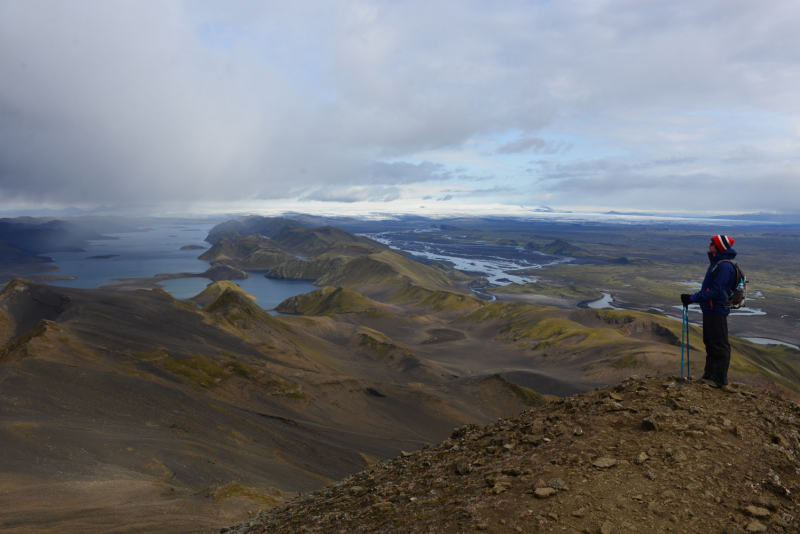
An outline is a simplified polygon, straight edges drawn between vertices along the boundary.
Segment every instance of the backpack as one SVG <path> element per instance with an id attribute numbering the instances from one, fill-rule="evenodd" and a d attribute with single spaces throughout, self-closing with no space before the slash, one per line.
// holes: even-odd
<path id="1" fill-rule="evenodd" d="M 723 306 L 727 309 L 739 309 L 745 307 L 746 293 L 748 281 L 746 276 L 735 261 L 727 259 L 723 259 L 716 264 L 712 270 L 713 274 L 722 262 L 726 262 L 732 264 L 735 270 L 735 279 L 733 288 L 727 297 L 726 301 Z"/>

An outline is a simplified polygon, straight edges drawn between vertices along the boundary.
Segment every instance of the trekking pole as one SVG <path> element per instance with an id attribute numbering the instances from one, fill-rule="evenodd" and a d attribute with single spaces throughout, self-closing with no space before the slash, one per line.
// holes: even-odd
<path id="1" fill-rule="evenodd" d="M 682 327 L 681 363 L 680 380 L 680 387 L 683 387 L 684 367 L 684 354 L 686 342 L 685 341 L 685 325 L 687 313 L 687 309 L 685 305 L 683 308 Z"/>
<path id="2" fill-rule="evenodd" d="M 686 368 L 687 382 L 691 382 L 690 361 L 690 344 L 689 339 L 690 331 L 689 329 L 690 327 L 688 309 L 688 305 L 684 309 L 686 337 L 686 352 L 687 364 Z"/>

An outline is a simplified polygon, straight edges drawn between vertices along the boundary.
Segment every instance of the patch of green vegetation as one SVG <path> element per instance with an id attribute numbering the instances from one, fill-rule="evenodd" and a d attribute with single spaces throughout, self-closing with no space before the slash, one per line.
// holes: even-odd
<path id="1" fill-rule="evenodd" d="M 225 367 L 234 373 L 249 379 L 254 380 L 258 379 L 258 374 L 257 370 L 241 362 L 235 360 L 231 360 L 225 363 Z"/>
<path id="2" fill-rule="evenodd" d="M 619 325 L 623 325 L 636 322 L 638 317 L 636 312 L 634 312 L 623 310 L 598 310 L 597 313 L 598 318 L 609 324 Z"/>
<path id="3" fill-rule="evenodd" d="M 562 239 L 557 239 L 546 245 L 541 245 L 531 242 L 524 245 L 526 249 L 539 251 L 545 254 L 578 257 L 588 257 L 592 255 L 582 248 L 575 246 Z"/>
<path id="4" fill-rule="evenodd" d="M 308 256 L 315 256 L 322 253 L 331 246 L 340 243 L 361 243 L 376 249 L 389 249 L 386 245 L 365 237 L 356 235 L 339 228 L 328 226 L 323 227 L 286 229 L 274 238 L 280 245 L 301 255 Z"/>
<path id="5" fill-rule="evenodd" d="M 338 314 L 352 313 L 359 314 L 364 314 L 370 317 L 391 317 L 391 314 L 380 309 L 379 304 L 360 294 L 342 287 L 335 288 L 327 286 L 309 293 L 292 297 L 281 303 L 276 309 L 285 312 L 316 316 L 327 316 L 332 317 Z"/>
<path id="6" fill-rule="evenodd" d="M 214 500 L 220 500 L 233 497 L 243 496 L 269 506 L 274 506 L 276 503 L 275 499 L 267 494 L 258 492 L 251 488 L 242 485 L 235 481 L 227 484 L 217 489 L 214 493 Z"/>
<path id="7" fill-rule="evenodd" d="M 760 376 L 764 379 L 796 392 L 800 391 L 800 363 L 797 359 L 796 351 L 788 347 L 784 348 L 777 348 L 758 345 L 734 336 L 729 337 L 732 350 L 730 369 L 735 372 L 752 374 Z"/>
<path id="8" fill-rule="evenodd" d="M 495 302 L 486 304 L 480 308 L 469 313 L 456 320 L 463 322 L 472 321 L 472 322 L 481 323 L 492 320 L 508 317 L 513 317 L 530 310 L 535 310 L 535 306 L 519 302 L 508 303 L 502 302 Z"/>
<path id="9" fill-rule="evenodd" d="M 530 406 L 541 405 L 556 399 L 557 397 L 550 395 L 542 395 L 532 389 L 514 383 L 500 376 L 495 374 L 484 379 L 480 382 L 495 381 L 499 381 L 502 385 L 504 387 L 510 391 L 525 404 Z"/>
<path id="10" fill-rule="evenodd" d="M 429 292 L 421 301 L 416 304 L 418 306 L 425 306 L 437 311 L 452 310 L 461 310 L 476 307 L 480 307 L 484 305 L 485 301 L 471 296 L 449 291 L 440 290 Z"/>
<path id="11" fill-rule="evenodd" d="M 382 250 L 368 255 L 355 258 L 337 271 L 327 274 L 315 282 L 316 284 L 349 287 L 354 287 L 367 284 L 374 285 L 401 286 L 410 283 L 423 288 L 435 290 L 452 286 L 450 279 L 443 273 L 397 254 L 388 250 Z"/>
<path id="12" fill-rule="evenodd" d="M 10 341 L 0 349 L 0 361 L 6 356 L 16 350 L 22 348 L 23 354 L 27 355 L 28 348 L 25 345 L 35 338 L 46 336 L 48 329 L 48 324 L 53 325 L 56 324 L 46 320 L 41 320 L 34 328 Z M 84 354 L 92 354 L 87 351 L 83 350 Z M 59 330 L 59 328 L 54 329 Z"/>
<path id="13" fill-rule="evenodd" d="M 536 294 L 557 296 L 570 299 L 583 300 L 596 300 L 602 298 L 602 293 L 595 289 L 588 287 L 576 285 L 556 286 L 547 285 L 537 282 L 521 284 L 512 283 L 501 287 L 491 288 L 488 291 L 492 293 L 511 294 Z"/>
<path id="14" fill-rule="evenodd" d="M 152 353 L 142 352 L 135 352 L 131 354 L 140 359 L 148 361 L 151 360 L 156 360 L 170 355 L 163 349 L 160 349 Z"/>
<path id="15" fill-rule="evenodd" d="M 382 358 L 390 354 L 391 352 L 396 350 L 407 354 L 411 354 L 410 350 L 404 347 L 397 345 L 384 335 L 374 330 L 369 330 L 372 335 L 365 333 L 360 334 L 360 338 L 359 347 L 364 347 L 376 354 L 378 358 Z"/>
<path id="16" fill-rule="evenodd" d="M 213 316 L 216 323 L 225 326 L 233 328 L 239 335 L 243 335 L 238 329 L 248 330 L 257 325 L 267 325 L 273 328 L 295 333 L 290 326 L 272 317 L 269 313 L 258 306 L 243 293 L 231 289 L 227 289 L 203 309 L 204 312 Z"/>
<path id="17" fill-rule="evenodd" d="M 253 301 L 255 297 L 242 289 L 236 283 L 229 281 L 219 281 L 211 284 L 205 289 L 202 292 L 188 300 L 195 301 L 205 300 L 209 303 L 221 295 L 227 290 L 235 291 L 242 294 Z"/>
<path id="18" fill-rule="evenodd" d="M 309 398 L 303 393 L 299 384 L 285 380 L 276 376 L 271 376 L 268 383 L 268 387 L 270 388 L 271 394 L 284 396 L 290 398 L 303 400 Z"/>
<path id="19" fill-rule="evenodd" d="M 149 361 L 169 372 L 183 376 L 193 383 L 207 387 L 215 385 L 217 379 L 222 379 L 230 376 L 220 364 L 213 360 L 198 354 L 194 354 L 187 357 L 174 356 L 162 349 L 153 353 L 134 353 L 135 356 L 143 360 Z"/>
<path id="20" fill-rule="evenodd" d="M 630 354 L 619 359 L 609 366 L 613 368 L 623 370 L 621 369 L 638 368 L 643 367 L 648 365 L 648 362 L 646 358 L 639 359 L 636 355 Z"/>
<path id="21" fill-rule="evenodd" d="M 218 241 L 207 251 L 200 255 L 198 259 L 213 262 L 221 262 L 239 269 L 258 270 L 267 270 L 289 260 L 294 259 L 294 256 L 278 248 L 276 242 L 258 235 L 245 236 L 239 235 L 232 237 L 223 237 Z"/>

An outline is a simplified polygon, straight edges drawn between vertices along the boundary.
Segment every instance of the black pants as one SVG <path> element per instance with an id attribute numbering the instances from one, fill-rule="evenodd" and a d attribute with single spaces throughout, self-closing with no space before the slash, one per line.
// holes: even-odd
<path id="1" fill-rule="evenodd" d="M 727 315 L 717 314 L 703 314 L 703 339 L 706 349 L 706 363 L 703 378 L 711 380 L 720 386 L 728 384 L 727 376 L 731 355 L 731 350 L 728 337 Z"/>

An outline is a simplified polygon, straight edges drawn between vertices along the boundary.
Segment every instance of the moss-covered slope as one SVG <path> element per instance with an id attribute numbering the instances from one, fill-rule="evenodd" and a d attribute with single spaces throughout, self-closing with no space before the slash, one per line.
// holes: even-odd
<path id="1" fill-rule="evenodd" d="M 242 289 L 235 283 L 228 281 L 219 281 L 208 285 L 202 292 L 188 300 L 200 306 L 204 306 L 216 299 L 224 292 L 227 290 L 235 291 L 240 293 L 251 300 L 256 300 L 256 297 L 248 293 Z"/>
<path id="2" fill-rule="evenodd" d="M 490 293 L 511 294 L 525 294 L 548 295 L 561 297 L 569 299 L 586 300 L 596 300 L 602 298 L 602 293 L 595 289 L 588 287 L 575 285 L 557 286 L 548 285 L 536 282 L 521 284 L 513 283 L 498 287 L 488 289 Z"/>
<path id="3" fill-rule="evenodd" d="M 403 286 L 410 282 L 415 285 L 426 289 L 437 290 L 454 286 L 448 277 L 441 272 L 419 263 L 415 262 L 388 250 L 384 250 L 369 255 L 356 258 L 344 265 L 341 269 L 323 276 L 314 284 L 323 285 L 341 286 L 352 288 L 364 285 Z"/>
<path id="4" fill-rule="evenodd" d="M 280 249 L 276 242 L 257 235 L 235 239 L 226 237 L 219 240 L 207 251 L 197 258 L 205 261 L 228 264 L 243 270 L 268 270 L 295 257 Z"/>
<path id="5" fill-rule="evenodd" d="M 337 288 L 327 286 L 318 290 L 305 294 L 289 298 L 280 304 L 276 309 L 281 312 L 288 313 L 296 313 L 304 315 L 326 315 L 330 316 L 338 314 L 349 313 L 367 314 L 371 316 L 390 316 L 391 314 L 383 310 L 383 306 L 376 302 L 358 293 L 341 287 Z"/>
<path id="6" fill-rule="evenodd" d="M 286 229 L 274 238 L 284 248 L 302 256 L 314 256 L 325 252 L 328 248 L 337 243 L 361 243 L 377 249 L 389 249 L 386 245 L 365 237 L 359 236 L 335 227 L 327 226 L 316 228 L 300 228 Z"/>
<path id="7" fill-rule="evenodd" d="M 305 225 L 291 219 L 256 216 L 246 216 L 237 219 L 231 220 L 218 224 L 211 229 L 205 240 L 211 243 L 215 243 L 224 237 L 235 238 L 238 236 L 259 235 L 271 238 L 275 237 L 284 230 L 294 228 L 301 228 Z"/>
<path id="8" fill-rule="evenodd" d="M 270 269 L 265 276 L 269 278 L 290 279 L 305 279 L 316 280 L 328 274 L 339 270 L 352 259 L 352 257 L 323 255 L 315 258 L 303 259 L 292 259 Z"/>

